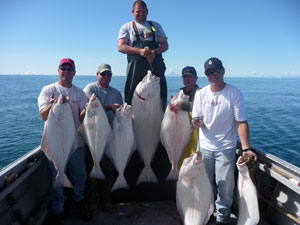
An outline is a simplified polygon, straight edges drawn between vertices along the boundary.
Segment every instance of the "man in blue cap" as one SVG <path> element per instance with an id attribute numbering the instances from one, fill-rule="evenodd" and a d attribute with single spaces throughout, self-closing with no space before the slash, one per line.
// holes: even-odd
<path id="1" fill-rule="evenodd" d="M 198 91 L 195 96 L 192 113 L 193 121 L 192 119 L 193 126 L 199 128 L 199 150 L 204 156 L 206 170 L 211 182 L 216 189 L 217 194 L 216 203 L 217 220 L 216 224 L 230 224 L 230 212 L 233 199 L 233 192 L 235 180 L 234 173 L 236 167 L 235 162 L 237 138 L 237 131 L 240 138 L 243 151 L 242 155 L 245 157 L 252 157 L 256 160 L 256 154 L 250 150 L 249 133 L 249 128 L 246 115 L 242 93 L 235 87 L 229 84 L 224 82 L 224 78 L 225 70 L 220 59 L 214 57 L 209 59 L 204 63 L 205 74 L 210 84 Z"/>

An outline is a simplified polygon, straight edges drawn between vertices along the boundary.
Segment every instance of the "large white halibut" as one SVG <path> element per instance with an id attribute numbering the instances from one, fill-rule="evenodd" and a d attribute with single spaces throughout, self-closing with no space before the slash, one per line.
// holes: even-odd
<path id="1" fill-rule="evenodd" d="M 177 209 L 185 225 L 203 225 L 207 223 L 214 209 L 214 202 L 213 189 L 207 174 L 206 171 L 203 158 L 203 155 L 199 152 L 192 155 L 184 160 L 179 172 L 179 177 L 177 183 L 176 201 L 177 205 Z"/>
<path id="2" fill-rule="evenodd" d="M 80 134 L 88 145 L 91 153 L 94 165 L 90 174 L 90 178 L 104 179 L 104 175 L 101 169 L 100 165 L 100 161 L 104 153 L 105 149 L 112 137 L 112 132 L 111 127 L 109 123 L 104 109 L 100 101 L 97 96 L 93 94 L 90 99 L 87 107 L 85 117 L 82 123 L 78 129 L 79 134 Z"/>
<path id="3" fill-rule="evenodd" d="M 124 171 L 128 161 L 133 152 L 135 148 L 135 142 L 132 121 L 131 105 L 127 105 L 127 103 L 125 103 L 117 109 L 113 123 L 113 137 L 112 141 L 107 149 L 106 153 L 110 158 L 119 174 L 112 188 L 112 192 L 113 191 L 120 188 L 129 188 L 124 176 Z"/>
<path id="4" fill-rule="evenodd" d="M 184 149 L 188 143 L 190 139 L 191 135 L 191 128 L 189 116 L 189 112 L 181 110 L 177 112 L 171 111 L 170 108 L 170 104 L 174 103 L 179 102 L 185 102 L 189 100 L 189 96 L 185 95 L 182 90 L 175 96 L 171 100 L 171 102 L 168 106 L 164 114 L 163 121 L 162 119 L 160 138 L 161 136 L 161 142 L 165 148 L 172 166 L 171 170 L 166 180 L 177 180 L 178 176 L 178 162 L 181 156 Z"/>
<path id="5" fill-rule="evenodd" d="M 71 106 L 69 102 L 63 102 L 63 97 L 64 96 L 60 95 L 56 103 L 54 103 L 49 113 L 47 120 L 44 125 L 44 132 L 42 138 L 41 144 L 41 148 L 52 161 L 57 172 L 55 184 L 53 184 L 57 187 L 73 187 L 65 172 L 66 167 L 71 151 L 76 149 L 77 141 L 76 130 L 72 112 Z"/>
<path id="6" fill-rule="evenodd" d="M 144 162 L 145 165 L 136 183 L 149 182 L 158 182 L 158 181 L 151 167 L 151 161 L 154 155 L 160 140 L 160 129 L 161 123 L 163 116 L 163 111 L 161 103 L 160 90 L 160 78 L 152 74 L 150 70 L 148 73 L 143 79 L 137 86 L 135 90 L 134 95 L 132 99 L 132 113 L 133 125 L 135 136 L 138 152 Z"/>
<path id="7" fill-rule="evenodd" d="M 247 164 L 250 158 L 246 158 L 240 157 L 239 158 L 236 164 L 237 165 L 238 173 L 238 192 L 239 212 L 238 221 L 237 225 L 254 225 L 258 224 L 260 216 L 259 211 L 256 188 L 250 176 L 248 166 Z"/>

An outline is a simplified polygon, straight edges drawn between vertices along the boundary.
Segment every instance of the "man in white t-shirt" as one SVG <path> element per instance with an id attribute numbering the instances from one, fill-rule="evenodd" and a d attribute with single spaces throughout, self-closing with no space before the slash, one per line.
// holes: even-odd
<path id="1" fill-rule="evenodd" d="M 73 60 L 69 58 L 63 58 L 60 62 L 58 70 L 59 76 L 59 81 L 48 85 L 43 88 L 38 98 L 38 104 L 41 117 L 43 121 L 46 121 L 51 108 L 54 102 L 59 96 L 61 94 L 66 97 L 71 104 L 73 117 L 76 129 L 79 127 L 81 121 L 83 120 L 86 103 L 86 97 L 84 92 L 79 88 L 72 84 L 73 77 L 75 76 L 75 65 Z M 68 163 L 68 174 L 73 187 L 71 191 L 71 198 L 72 198 L 75 211 L 82 219 L 86 220 L 90 219 L 91 215 L 87 209 L 84 201 L 85 183 L 87 176 L 85 164 L 85 148 L 83 142 L 78 135 L 78 144 L 76 149 L 73 149 Z M 54 188 L 53 186 L 57 172 L 52 162 L 48 159 L 47 163 L 51 188 L 49 206 L 50 218 L 50 224 L 59 224 L 59 221 L 62 220 L 65 214 L 64 209 L 64 202 L 66 199 L 63 193 L 63 188 Z"/>
<path id="2" fill-rule="evenodd" d="M 234 175 L 236 159 L 235 158 L 237 139 L 237 131 L 240 138 L 244 157 L 253 157 L 256 161 L 256 154 L 250 150 L 249 135 L 249 130 L 242 93 L 235 87 L 229 84 L 224 82 L 224 76 L 225 70 L 221 61 L 217 58 L 210 58 L 204 63 L 205 73 L 210 84 L 197 92 L 195 96 L 192 113 L 193 121 L 192 119 L 193 126 L 199 128 L 199 142 L 198 147 L 204 156 L 204 160 L 207 173 L 213 185 L 216 189 L 217 194 L 217 198 L 215 202 L 217 214 L 217 224 L 229 224 L 230 220 L 230 211 L 233 199 L 234 179 Z"/>

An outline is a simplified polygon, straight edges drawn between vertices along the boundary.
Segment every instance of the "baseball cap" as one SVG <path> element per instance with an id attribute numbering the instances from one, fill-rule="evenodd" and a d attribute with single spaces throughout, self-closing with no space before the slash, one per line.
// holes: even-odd
<path id="1" fill-rule="evenodd" d="M 100 74 L 106 71 L 108 71 L 112 73 L 111 68 L 112 67 L 108 64 L 102 64 L 98 67 L 98 71 Z"/>
<path id="2" fill-rule="evenodd" d="M 75 68 L 75 64 L 73 60 L 69 58 L 65 58 L 61 59 L 59 66 L 60 67 L 64 64 L 68 64 L 72 66 L 74 68 Z"/>
<path id="3" fill-rule="evenodd" d="M 215 57 L 211 57 L 213 58 L 209 58 L 204 64 L 205 72 L 206 75 L 210 74 L 210 73 L 220 69 L 223 69 L 223 65 L 221 60 Z"/>
<path id="4" fill-rule="evenodd" d="M 197 73 L 194 67 L 190 66 L 187 66 L 183 68 L 182 71 L 182 75 L 188 75 L 197 76 Z"/>

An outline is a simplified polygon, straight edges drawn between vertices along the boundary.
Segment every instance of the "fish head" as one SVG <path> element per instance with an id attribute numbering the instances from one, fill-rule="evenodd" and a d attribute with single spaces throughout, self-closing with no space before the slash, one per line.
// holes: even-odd
<path id="1" fill-rule="evenodd" d="M 122 118 L 126 120 L 131 120 L 132 115 L 131 110 L 131 105 L 130 105 L 125 102 L 126 103 L 122 104 L 119 108 L 117 108 L 116 112 L 116 116 L 120 122 L 122 119 Z"/>
<path id="2" fill-rule="evenodd" d="M 64 117 L 65 107 L 67 107 L 68 104 L 69 106 L 69 97 L 67 96 L 65 96 L 61 94 L 60 95 L 56 101 L 54 103 L 51 109 L 51 111 L 57 119 L 62 119 Z"/>
<path id="3" fill-rule="evenodd" d="M 147 75 L 143 78 L 143 79 L 137 86 L 135 90 L 141 100 L 147 100 L 153 97 L 154 95 L 155 94 L 160 93 L 160 78 L 154 75 L 153 75 L 151 71 L 148 71 Z"/>
<path id="4" fill-rule="evenodd" d="M 187 177 L 192 180 L 193 179 L 197 176 L 198 176 L 201 171 L 204 167 L 204 157 L 202 153 L 201 152 L 197 152 L 193 154 L 185 159 L 184 160 L 179 173 L 179 179 L 182 178 Z"/>
<path id="5" fill-rule="evenodd" d="M 95 114 L 96 112 L 99 108 L 100 106 L 101 108 L 101 103 L 99 99 L 96 94 L 93 94 L 89 100 L 86 110 L 86 113 L 89 114 Z"/>
<path id="6" fill-rule="evenodd" d="M 185 102 L 189 101 L 189 96 L 184 94 L 183 90 L 182 90 L 172 98 L 171 101 L 172 105 L 174 103 L 181 102 Z"/>

